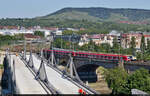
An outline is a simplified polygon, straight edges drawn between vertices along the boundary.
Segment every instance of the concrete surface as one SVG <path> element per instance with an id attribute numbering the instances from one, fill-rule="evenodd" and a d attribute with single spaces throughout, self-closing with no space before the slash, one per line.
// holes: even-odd
<path id="1" fill-rule="evenodd" d="M 58 90 L 64 94 L 78 94 L 79 87 L 74 84 L 63 76 L 61 75 L 53 69 L 49 67 L 45 64 L 46 66 L 45 67 L 48 79 L 51 84 Z M 41 61 L 38 59 L 33 55 L 31 56 L 33 56 L 33 60 L 35 68 L 38 69 L 39 69 Z M 27 60 L 29 60 L 29 55 L 27 55 Z"/>
<path id="2" fill-rule="evenodd" d="M 26 66 L 20 59 L 20 58 L 14 55 L 12 55 L 11 57 L 11 61 L 12 63 L 14 58 L 15 62 L 15 70 L 16 80 L 16 84 L 19 90 L 19 94 L 47 94 L 45 90 L 44 89 L 37 80 L 36 81 L 34 76 Z"/>

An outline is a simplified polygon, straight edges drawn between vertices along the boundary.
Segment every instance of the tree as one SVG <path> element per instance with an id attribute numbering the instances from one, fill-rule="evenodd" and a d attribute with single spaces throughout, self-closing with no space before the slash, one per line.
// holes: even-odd
<path id="1" fill-rule="evenodd" d="M 70 30 L 65 30 L 64 32 L 63 30 L 63 35 L 71 35 L 75 32 L 74 31 Z"/>
<path id="2" fill-rule="evenodd" d="M 35 31 L 34 34 L 35 35 L 42 37 L 44 37 L 44 32 L 40 31 Z"/>
<path id="3" fill-rule="evenodd" d="M 137 89 L 150 93 L 150 76 L 149 71 L 143 68 L 142 68 L 138 70 L 137 70 L 132 74 L 128 77 L 127 81 L 128 87 L 130 90 L 133 89 Z"/>
<path id="4" fill-rule="evenodd" d="M 117 53 L 119 53 L 119 44 L 116 36 L 113 40 L 113 43 L 112 52 Z"/>
<path id="5" fill-rule="evenodd" d="M 148 40 L 147 43 L 147 51 L 146 49 L 147 53 L 150 53 L 150 40 Z"/>
<path id="6" fill-rule="evenodd" d="M 134 52 L 131 54 L 136 55 L 134 54 L 135 52 L 135 48 L 136 46 L 135 41 L 135 37 L 132 37 L 131 39 L 130 46 L 131 52 Z"/>
<path id="7" fill-rule="evenodd" d="M 145 52 L 146 47 L 145 44 L 145 39 L 144 35 L 142 35 L 140 48 L 142 53 L 144 54 Z"/>
<path id="8" fill-rule="evenodd" d="M 106 81 L 107 82 L 109 87 L 112 88 L 112 94 L 129 94 L 129 90 L 130 91 L 126 86 L 127 83 L 126 80 L 128 76 L 127 72 L 125 71 L 121 68 L 117 67 L 118 68 L 110 69 L 109 70 L 104 72 L 105 77 Z"/>
<path id="9" fill-rule="evenodd" d="M 144 60 L 144 58 L 142 57 L 144 57 L 146 48 L 145 43 L 145 39 L 144 35 L 142 35 L 140 48 L 142 53 L 141 57 L 142 56 L 141 58 L 143 58 L 142 60 Z"/>
<path id="10" fill-rule="evenodd" d="M 53 46 L 57 48 L 61 48 L 61 47 L 65 49 L 70 49 L 70 46 L 71 42 L 60 39 L 62 38 L 58 38 L 53 42 Z M 62 42 L 62 47 L 61 45 Z"/>
<path id="11" fill-rule="evenodd" d="M 62 38 L 59 38 L 54 41 L 53 46 L 57 48 L 61 48 L 61 42 L 64 42 L 60 39 Z"/>
<path id="12" fill-rule="evenodd" d="M 102 50 L 99 51 L 109 53 L 111 51 L 111 47 L 109 43 L 103 43 L 100 45 L 100 49 Z"/>
<path id="13" fill-rule="evenodd" d="M 79 50 L 88 51 L 90 50 L 88 50 L 89 48 L 88 44 L 85 44 L 79 48 Z"/>
<path id="14" fill-rule="evenodd" d="M 148 93 L 150 93 L 150 77 L 149 70 L 142 68 L 137 70 L 131 74 L 127 74 L 127 72 L 120 68 L 116 68 L 112 69 L 106 70 L 104 72 L 105 79 L 108 84 L 109 87 L 112 88 L 112 94 L 131 94 L 131 89 L 138 89 L 144 91 Z"/>
<path id="15" fill-rule="evenodd" d="M 88 45 L 89 47 L 89 51 L 94 51 L 95 47 L 94 49 L 95 45 L 95 44 L 91 39 Z"/>

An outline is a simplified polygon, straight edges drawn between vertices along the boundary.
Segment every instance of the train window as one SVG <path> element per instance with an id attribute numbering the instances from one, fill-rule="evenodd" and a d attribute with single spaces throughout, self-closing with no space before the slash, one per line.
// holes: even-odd
<path id="1" fill-rule="evenodd" d="M 113 56 L 112 55 L 110 59 L 113 60 Z"/>
<path id="2" fill-rule="evenodd" d="M 96 58 L 96 55 L 93 55 L 93 58 Z"/>
<path id="3" fill-rule="evenodd" d="M 96 55 L 96 58 L 99 58 L 99 55 Z"/>
<path id="4" fill-rule="evenodd" d="M 99 59 L 103 58 L 101 57 L 103 56 L 99 55 Z"/>
<path id="5" fill-rule="evenodd" d="M 115 56 L 112 58 L 116 60 L 116 56 Z"/>
<path id="6" fill-rule="evenodd" d="M 85 57 L 85 54 L 82 54 L 83 57 Z"/>
<path id="7" fill-rule="evenodd" d="M 118 60 L 119 60 L 119 57 L 115 58 Z"/>
<path id="8" fill-rule="evenodd" d="M 87 53 L 85 56 L 88 57 Z"/>
<path id="9" fill-rule="evenodd" d="M 79 53 L 77 53 L 77 56 L 79 56 Z"/>
<path id="10" fill-rule="evenodd" d="M 59 54 L 57 53 L 59 52 L 55 51 L 56 54 Z"/>
<path id="11" fill-rule="evenodd" d="M 108 59 L 111 59 L 111 56 L 108 56 Z"/>
<path id="12" fill-rule="evenodd" d="M 95 55 L 92 55 L 93 58 L 95 58 Z"/>
<path id="13" fill-rule="evenodd" d="M 104 56 L 101 56 L 101 59 L 104 59 Z"/>
<path id="14" fill-rule="evenodd" d="M 81 57 L 81 54 L 78 55 Z"/>

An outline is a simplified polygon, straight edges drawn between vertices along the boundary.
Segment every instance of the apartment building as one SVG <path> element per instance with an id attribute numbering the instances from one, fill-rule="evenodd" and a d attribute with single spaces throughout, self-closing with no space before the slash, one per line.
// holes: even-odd
<path id="1" fill-rule="evenodd" d="M 84 34 L 86 35 L 82 35 L 80 40 L 79 45 L 82 46 L 85 44 L 88 44 L 91 39 L 95 44 L 99 45 L 105 43 L 111 44 L 110 45 L 112 48 L 113 44 L 113 40 L 115 37 L 118 38 L 117 36 L 113 35 L 105 34 L 98 34 L 90 35 Z"/>
<path id="2" fill-rule="evenodd" d="M 121 34 L 121 46 L 124 48 L 130 48 L 131 44 L 130 44 L 132 37 L 135 37 L 135 41 L 136 49 L 140 49 L 141 42 L 142 34 L 138 33 L 124 33 L 126 34 Z"/>

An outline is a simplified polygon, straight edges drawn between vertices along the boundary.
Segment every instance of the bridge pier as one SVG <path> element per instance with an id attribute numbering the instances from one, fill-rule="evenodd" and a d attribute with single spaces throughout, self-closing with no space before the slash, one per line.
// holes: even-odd
<path id="1" fill-rule="evenodd" d="M 79 82 L 83 82 L 80 80 L 80 78 L 77 72 L 76 68 L 74 64 L 73 58 L 70 54 L 70 58 L 66 67 L 65 71 L 67 72 L 68 67 L 69 69 L 71 78 L 77 79 Z"/>
<path id="2" fill-rule="evenodd" d="M 41 64 L 39 69 L 36 75 L 36 79 L 38 79 L 38 78 L 43 81 L 46 82 L 48 81 L 46 72 L 45 67 L 43 60 L 41 60 Z"/>
<path id="3" fill-rule="evenodd" d="M 8 51 L 6 54 L 3 62 L 4 66 L 4 71 L 2 77 L 2 95 L 13 94 L 16 92 L 16 87 L 15 72 L 15 63 L 13 59 L 13 64 L 11 64 L 11 57 Z"/>
<path id="4" fill-rule="evenodd" d="M 26 61 L 26 39 L 24 42 L 24 58 Z"/>

